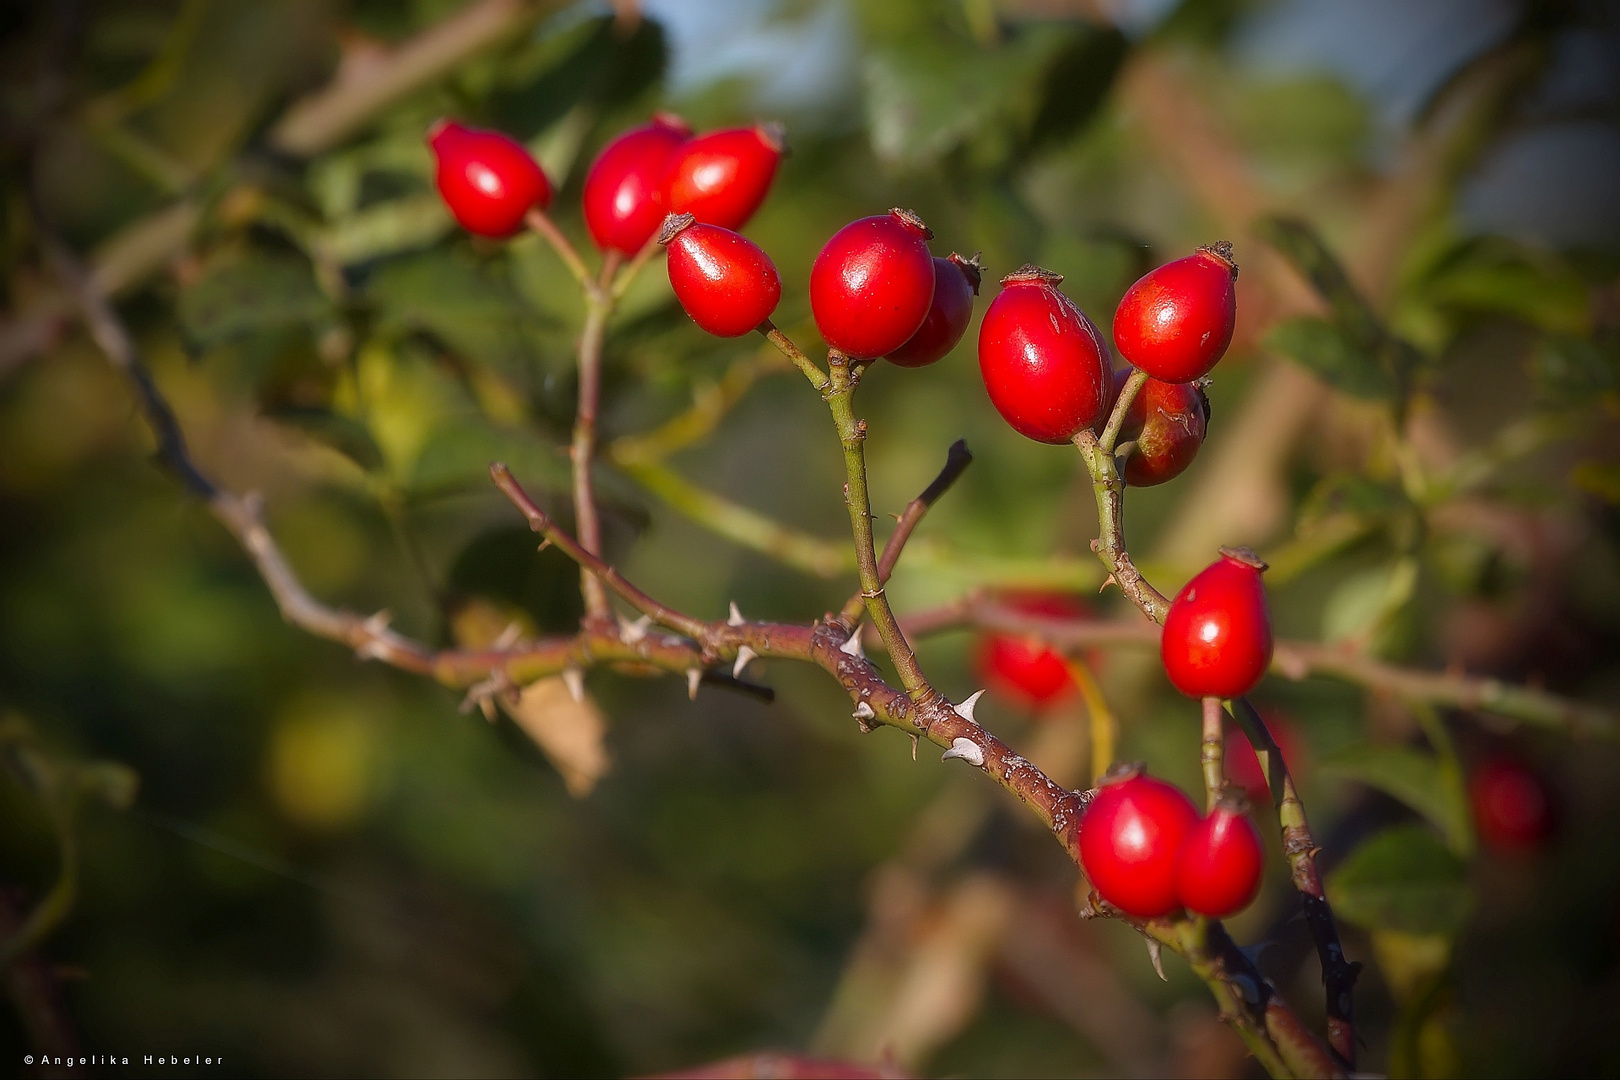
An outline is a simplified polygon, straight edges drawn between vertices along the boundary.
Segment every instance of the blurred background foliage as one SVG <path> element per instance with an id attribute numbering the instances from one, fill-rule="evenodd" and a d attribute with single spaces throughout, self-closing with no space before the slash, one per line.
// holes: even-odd
<path id="1" fill-rule="evenodd" d="M 1161 984 L 1128 928 L 1073 919 L 1073 865 L 1001 794 L 850 724 L 847 703 L 818 672 L 760 664 L 777 702 L 593 671 L 612 766 L 582 799 L 517 723 L 460 715 L 456 693 L 352 657 L 288 627 L 235 543 L 162 472 L 126 385 L 85 336 L 38 252 L 28 191 L 117 299 L 205 466 L 235 490 L 264 492 L 271 528 L 310 590 L 437 643 L 487 639 L 508 623 L 568 632 L 580 614 L 574 567 L 533 543 L 485 477 L 499 457 L 565 518 L 578 293 L 535 236 L 495 246 L 456 232 L 432 193 L 423 129 L 447 113 L 527 140 L 560 189 L 554 216 L 577 241 L 583 168 L 605 140 L 663 108 L 703 128 L 784 119 L 793 153 L 750 232 L 783 271 L 782 327 L 813 344 L 804 285 L 817 248 L 844 221 L 898 204 L 918 210 L 944 250 L 981 251 L 993 279 L 1027 261 L 1051 267 L 1100 326 L 1127 285 L 1150 266 L 1223 236 L 1239 246 L 1242 326 L 1213 386 L 1212 442 L 1184 478 L 1129 497 L 1130 541 L 1162 588 L 1186 579 L 1223 542 L 1266 550 L 1280 634 L 1340 641 L 1401 663 L 1521 679 L 1594 702 L 1620 703 L 1620 15 L 1615 3 L 1488 0 L 649 0 L 641 9 L 540 0 L 236 4 L 184 0 L 5 5 L 0 404 L 0 866 L 5 930 L 49 897 L 63 916 L 37 965 L 86 1053 L 217 1052 L 242 1074 L 620 1074 L 674 1069 L 757 1047 L 793 1047 L 946 1075 L 1253 1074 L 1202 987 L 1173 960 Z M 1412 706 L 1333 681 L 1271 678 L 1258 697 L 1287 733 L 1353 957 L 1369 963 L 1358 993 L 1366 1067 L 1399 1075 L 1615 1073 L 1620 941 L 1620 761 L 1609 742 Z M 692 613 L 804 621 L 840 604 L 850 588 L 837 455 L 820 405 L 751 341 L 719 342 L 696 333 L 650 270 L 609 327 L 603 440 L 641 433 L 722 389 L 743 391 L 713 436 L 638 471 L 629 453 L 600 471 L 610 557 L 648 592 Z M 891 593 L 913 611 L 988 585 L 1096 587 L 1089 488 L 1073 454 L 1021 440 L 988 407 L 969 346 L 920 373 L 878 366 L 862 390 L 876 511 L 899 511 L 964 436 L 978 459 L 907 550 Z M 1127 755 L 1195 790 L 1197 713 L 1137 654 L 1101 662 Z M 1504 750 L 1532 763 L 1557 793 L 1557 834 L 1530 855 L 1482 850 L 1469 826 L 1462 776 Z M 1233 925 L 1295 1007 L 1320 1022 L 1319 972 L 1288 881 L 1273 868 L 1262 900 Z M 786 567 L 681 513 L 696 485 L 825 541 L 830 563 Z M 997 701 L 990 726 L 1084 775 L 1078 704 L 1040 721 Z M 925 640 L 924 665 L 954 697 L 977 689 L 966 632 Z M 22 997 L 0 1020 L 0 1049 L 14 1063 L 53 1029 Z M 446 47 L 440 66 L 404 62 L 424 39 Z"/>

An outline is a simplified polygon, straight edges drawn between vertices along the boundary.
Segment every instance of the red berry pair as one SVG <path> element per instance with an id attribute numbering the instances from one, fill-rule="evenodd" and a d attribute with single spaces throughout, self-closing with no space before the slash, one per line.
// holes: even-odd
<path id="1" fill-rule="evenodd" d="M 658 230 L 668 213 L 691 214 L 697 222 L 735 231 L 754 214 L 768 193 L 783 154 L 781 128 L 775 124 L 717 131 L 692 139 L 690 129 L 677 117 L 661 114 L 645 126 L 628 131 L 608 144 L 594 161 L 585 179 L 582 202 L 586 224 L 598 248 L 636 254 Z"/>
<path id="2" fill-rule="evenodd" d="M 827 242 L 813 264 L 809 286 L 812 314 L 824 342 L 852 359 L 870 360 L 885 356 L 901 367 L 919 367 L 934 363 L 953 349 L 967 328 L 980 282 L 979 262 L 953 254 L 947 258 L 933 258 L 927 245 L 933 234 L 914 213 L 896 208 L 885 215 L 864 218 L 846 225 Z"/>
<path id="3" fill-rule="evenodd" d="M 1204 377 L 1225 352 L 1235 323 L 1235 268 L 1229 244 L 1221 243 L 1151 271 L 1130 288 L 1117 308 L 1113 325 L 1115 342 L 1127 360 L 1154 379 L 1139 393 L 1120 438 L 1138 444 L 1127 464 L 1127 482 L 1142 486 L 1167 481 L 1184 469 L 1202 442 L 1208 406 L 1197 390 L 1169 388 Z M 987 309 L 979 340 L 980 369 L 991 400 L 1013 428 L 1033 440 L 1055 444 L 1069 441 L 1084 430 L 1101 428 L 1113 406 L 1115 381 L 1109 350 L 1096 326 L 1057 288 L 1062 276 L 1034 267 L 1026 267 L 1002 280 L 1003 290 Z"/>
<path id="4" fill-rule="evenodd" d="M 1263 878 L 1263 845 L 1241 796 L 1224 795 L 1209 815 L 1201 818 L 1191 800 L 1172 784 L 1143 775 L 1138 765 L 1111 771 L 1081 818 L 1079 841 L 1081 862 L 1088 879 L 1106 902 L 1137 918 L 1160 918 L 1180 908 L 1214 918 L 1225 918 L 1247 907 L 1257 895 Z"/>

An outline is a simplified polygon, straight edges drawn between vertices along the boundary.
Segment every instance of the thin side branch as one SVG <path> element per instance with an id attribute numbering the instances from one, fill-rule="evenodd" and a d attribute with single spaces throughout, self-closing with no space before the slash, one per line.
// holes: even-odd
<path id="1" fill-rule="evenodd" d="M 972 455 L 963 439 L 959 439 L 948 449 L 946 462 L 941 471 L 922 493 L 910 502 L 902 513 L 895 528 L 886 541 L 877 568 L 879 581 L 886 584 L 911 534 L 932 506 L 956 481 L 972 462 Z M 840 618 L 848 626 L 856 626 L 865 608 L 864 596 L 858 591 L 843 607 Z"/>
<path id="2" fill-rule="evenodd" d="M 1134 564 L 1125 545 L 1123 533 L 1123 481 L 1118 472 L 1111 452 L 1103 448 L 1095 434 L 1086 428 L 1074 440 L 1092 477 L 1100 525 L 1100 537 L 1092 542 L 1092 547 L 1115 581 L 1138 608 L 1155 622 L 1162 623 L 1170 602 L 1148 583 Z"/>
<path id="3" fill-rule="evenodd" d="M 826 394 L 831 384 L 828 375 L 767 318 L 757 329 L 768 340 L 804 374 L 818 393 Z"/>

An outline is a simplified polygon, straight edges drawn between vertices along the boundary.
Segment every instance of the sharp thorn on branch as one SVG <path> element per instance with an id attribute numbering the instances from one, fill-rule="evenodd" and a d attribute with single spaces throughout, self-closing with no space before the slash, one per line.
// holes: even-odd
<path id="1" fill-rule="evenodd" d="M 862 642 L 861 628 L 858 624 L 846 641 L 839 646 L 840 651 L 850 656 L 864 659 L 866 656 Z"/>
<path id="2" fill-rule="evenodd" d="M 746 644 L 738 648 L 732 673 L 733 678 L 740 678 L 750 662 L 758 656 L 757 652 Z"/>
<path id="3" fill-rule="evenodd" d="M 491 644 L 491 648 L 497 651 L 504 651 L 510 648 L 519 641 L 522 635 L 522 626 L 517 622 L 513 620 Z"/>
<path id="4" fill-rule="evenodd" d="M 582 702 L 584 698 L 584 682 L 583 673 L 580 669 L 572 667 L 566 667 L 562 674 L 562 678 L 571 696 L 575 702 Z"/>
<path id="5" fill-rule="evenodd" d="M 953 758 L 962 760 L 976 767 L 982 767 L 984 763 L 983 749 L 974 740 L 964 737 L 959 737 L 953 740 L 951 747 L 942 754 L 942 762 Z"/>
<path id="6" fill-rule="evenodd" d="M 701 669 L 695 667 L 687 669 L 686 675 L 689 700 L 695 700 L 702 677 L 702 673 Z"/>
<path id="7" fill-rule="evenodd" d="M 729 605 L 729 612 L 727 622 L 729 626 L 742 626 L 746 621 L 742 615 L 735 601 L 731 601 Z"/>
<path id="8" fill-rule="evenodd" d="M 853 717 L 859 720 L 868 720 L 875 719 L 876 714 L 871 705 L 865 701 L 860 701 L 856 706 L 853 712 Z"/>
<path id="9" fill-rule="evenodd" d="M 619 621 L 620 638 L 623 643 L 629 645 L 637 644 L 646 638 L 651 625 L 651 618 L 645 614 L 633 621 L 629 621 L 620 616 Z"/>
<path id="10" fill-rule="evenodd" d="M 976 705 L 985 692 L 982 688 L 952 708 L 963 719 L 976 724 L 975 713 Z"/>
<path id="11" fill-rule="evenodd" d="M 1155 971 L 1161 981 L 1169 982 L 1163 967 L 1162 954 L 1162 944 L 1154 938 L 1148 937 L 1145 940 L 1149 956 Z"/>

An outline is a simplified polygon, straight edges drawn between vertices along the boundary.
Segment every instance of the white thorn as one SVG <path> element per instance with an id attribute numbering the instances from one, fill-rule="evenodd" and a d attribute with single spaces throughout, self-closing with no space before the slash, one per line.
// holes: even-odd
<path id="1" fill-rule="evenodd" d="M 689 700 L 695 700 L 701 679 L 702 673 L 700 669 L 695 667 L 687 669 L 687 685 Z"/>
<path id="2" fill-rule="evenodd" d="M 729 606 L 728 625 L 735 626 L 743 625 L 746 621 L 743 617 L 735 601 L 731 601 Z"/>
<path id="3" fill-rule="evenodd" d="M 391 621 L 391 613 L 385 609 L 377 612 L 363 622 L 363 628 L 369 635 L 380 635 L 386 631 Z"/>
<path id="4" fill-rule="evenodd" d="M 864 659 L 866 655 L 861 641 L 862 633 L 858 625 L 850 636 L 838 649 L 850 656 Z"/>
<path id="5" fill-rule="evenodd" d="M 910 735 L 911 743 L 911 754 L 913 762 L 917 761 L 919 738 L 917 734 Z"/>
<path id="6" fill-rule="evenodd" d="M 513 645 L 520 639 L 522 632 L 522 626 L 517 622 L 513 620 L 491 644 L 491 648 L 498 651 L 504 651 Z"/>
<path id="7" fill-rule="evenodd" d="M 568 667 L 562 671 L 562 678 L 571 696 L 575 702 L 582 702 L 584 698 L 584 690 L 583 673 L 578 668 Z"/>
<path id="8" fill-rule="evenodd" d="M 976 723 L 975 716 L 975 710 L 977 702 L 986 691 L 981 689 L 970 696 L 962 702 L 954 706 L 954 711 L 962 718 L 971 723 Z"/>
<path id="9" fill-rule="evenodd" d="M 1154 938 L 1145 938 L 1149 955 L 1155 971 L 1162 981 L 1169 982 L 1164 971 L 1162 960 L 1162 944 Z"/>
<path id="10" fill-rule="evenodd" d="M 645 639 L 651 625 L 651 618 L 645 614 L 633 621 L 627 621 L 621 616 L 619 620 L 621 641 L 628 645 L 634 645 Z"/>
<path id="11" fill-rule="evenodd" d="M 758 655 L 751 647 L 744 645 L 738 649 L 732 673 L 734 678 L 740 678 L 750 662 Z"/>
<path id="12" fill-rule="evenodd" d="M 360 661 L 383 658 L 387 649 L 380 640 L 372 639 L 361 644 L 355 651 L 356 659 Z"/>
<path id="13" fill-rule="evenodd" d="M 865 720 L 875 719 L 875 712 L 869 703 L 865 701 L 861 701 L 857 705 L 853 713 L 854 718 Z"/>
<path id="14" fill-rule="evenodd" d="M 487 722 L 494 722 L 496 718 L 494 702 L 491 697 L 485 696 L 478 699 L 478 706 Z"/>
<path id="15" fill-rule="evenodd" d="M 977 743 L 970 739 L 963 737 L 957 737 L 949 748 L 942 755 L 942 761 L 954 758 L 959 758 L 976 767 L 982 767 L 984 762 L 983 750 Z"/>

